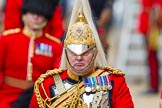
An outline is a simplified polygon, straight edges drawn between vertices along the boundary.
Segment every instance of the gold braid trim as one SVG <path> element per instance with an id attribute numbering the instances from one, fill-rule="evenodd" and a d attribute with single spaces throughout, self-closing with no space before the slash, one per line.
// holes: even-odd
<path id="1" fill-rule="evenodd" d="M 13 29 L 6 30 L 1 34 L 4 36 L 11 34 L 19 33 L 21 30 L 20 28 L 17 28 Z"/>
<path id="2" fill-rule="evenodd" d="M 105 66 L 104 69 L 105 70 L 109 72 L 110 74 L 121 75 L 125 75 L 125 73 L 119 69 L 117 69 L 107 66 Z"/>
<path id="3" fill-rule="evenodd" d="M 87 104 L 81 99 L 80 98 L 80 94 L 79 85 L 77 85 L 75 89 L 76 89 L 73 94 L 69 97 L 68 102 L 67 100 L 63 106 L 60 107 L 63 108 L 88 108 Z"/>
<path id="4" fill-rule="evenodd" d="M 47 95 L 47 92 L 46 94 L 45 90 L 43 86 L 41 86 L 43 90 L 46 97 L 45 101 L 42 97 L 41 97 L 39 89 L 39 85 L 42 85 L 43 82 L 46 77 L 51 76 L 58 74 L 59 74 L 63 71 L 60 69 L 53 69 L 55 70 L 50 70 L 46 72 L 46 73 L 41 75 L 35 83 L 34 87 L 34 91 L 36 96 L 37 102 L 39 106 L 39 108 L 46 108 L 46 101 L 50 99 Z"/>
<path id="5" fill-rule="evenodd" d="M 53 36 L 47 33 L 45 35 L 46 39 L 47 38 L 58 43 L 61 43 L 61 40 L 60 39 Z"/>
<path id="6" fill-rule="evenodd" d="M 80 97 L 80 95 L 84 93 L 85 91 L 84 84 L 83 80 L 82 82 L 79 82 L 79 84 L 74 85 L 69 89 L 63 93 L 55 96 L 54 98 L 56 99 L 54 103 L 51 104 L 50 108 L 88 108 L 86 103 L 84 103 L 84 102 Z M 87 77 L 90 77 L 99 76 L 103 74 L 104 73 L 109 73 L 104 71 L 106 70 L 100 69 L 99 69 L 93 72 L 92 73 L 92 74 Z M 78 104 L 75 104 L 76 103 Z"/>

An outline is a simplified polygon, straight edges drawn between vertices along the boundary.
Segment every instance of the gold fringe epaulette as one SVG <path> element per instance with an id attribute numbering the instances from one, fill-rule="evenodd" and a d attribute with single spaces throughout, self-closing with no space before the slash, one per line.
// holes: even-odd
<path id="1" fill-rule="evenodd" d="M 41 74 L 41 75 L 36 82 L 38 83 L 36 84 L 41 84 L 44 80 L 46 77 L 56 75 L 62 72 L 62 70 L 60 69 L 54 69 L 52 70 L 48 70 L 45 74 Z"/>
<path id="2" fill-rule="evenodd" d="M 125 75 L 125 73 L 119 69 L 117 69 L 107 66 L 105 66 L 104 69 L 105 70 L 111 74 L 120 75 Z"/>
<path id="3" fill-rule="evenodd" d="M 21 30 L 20 28 L 17 28 L 13 29 L 6 30 L 1 34 L 5 36 L 11 34 L 19 33 Z"/>
<path id="4" fill-rule="evenodd" d="M 58 43 L 61 43 L 61 40 L 60 39 L 53 36 L 47 33 L 45 35 L 46 39 L 47 38 Z"/>
<path id="5" fill-rule="evenodd" d="M 44 100 L 43 99 L 40 94 L 39 88 L 41 85 L 43 90 L 47 98 L 48 98 L 48 97 L 45 91 L 43 86 L 42 87 L 43 84 L 43 82 L 45 79 L 46 78 L 49 76 L 51 76 L 59 74 L 64 70 L 58 69 L 53 69 L 55 70 L 50 70 L 46 72 L 46 73 L 41 75 L 35 83 L 34 88 L 34 90 L 36 97 L 39 107 L 40 108 L 45 108 Z"/>

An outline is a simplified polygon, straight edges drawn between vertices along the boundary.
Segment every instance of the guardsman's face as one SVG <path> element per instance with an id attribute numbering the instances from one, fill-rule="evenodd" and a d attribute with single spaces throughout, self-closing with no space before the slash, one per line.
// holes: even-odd
<path id="1" fill-rule="evenodd" d="M 93 49 L 91 49 L 89 50 L 84 53 L 80 55 L 78 55 L 74 53 L 69 50 L 65 50 L 67 51 L 67 55 L 69 62 L 74 69 L 78 70 L 82 70 L 86 68 L 90 63 L 93 57 L 94 53 Z"/>
<path id="2" fill-rule="evenodd" d="M 44 16 L 36 14 L 31 12 L 27 12 L 25 16 L 25 23 L 26 21 L 25 25 L 32 29 L 42 29 L 46 24 L 47 20 Z"/>
<path id="3" fill-rule="evenodd" d="M 28 14 L 27 12 L 27 17 L 28 21 L 29 21 L 34 24 L 40 24 L 46 20 L 44 16 L 36 14 L 29 12 Z"/>

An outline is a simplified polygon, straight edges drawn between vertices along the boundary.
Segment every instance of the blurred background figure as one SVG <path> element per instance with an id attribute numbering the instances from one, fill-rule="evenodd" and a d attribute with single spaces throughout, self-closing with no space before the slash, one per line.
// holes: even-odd
<path id="1" fill-rule="evenodd" d="M 63 16 L 64 22 L 64 28 L 67 29 L 70 18 L 72 10 L 75 0 L 61 0 L 62 11 L 63 15 L 62 13 Z"/>
<path id="2" fill-rule="evenodd" d="M 114 0 L 89 0 L 91 7 L 94 18 L 94 20 L 96 24 L 98 30 L 99 36 L 100 34 L 100 39 L 102 43 L 106 54 L 107 54 L 108 49 L 109 45 L 107 39 L 108 39 L 107 37 L 109 34 L 111 30 L 113 19 L 112 21 L 113 13 L 113 8 Z M 69 18 L 71 14 L 72 8 L 74 4 L 74 0 L 62 0 L 61 4 L 62 4 L 64 20 L 65 27 L 66 29 L 69 21 Z"/>
<path id="3" fill-rule="evenodd" d="M 160 63 L 158 59 L 159 41 L 160 31 L 162 24 L 162 0 L 141 0 L 142 11 L 141 12 L 139 18 L 139 30 L 143 35 L 145 39 L 145 41 L 147 52 L 147 58 L 149 70 L 148 84 L 148 88 L 145 92 L 145 94 L 147 94 L 158 93 L 159 89 L 159 82 L 160 72 L 159 63 Z"/>
<path id="4" fill-rule="evenodd" d="M 21 18 L 21 11 L 22 1 L 24 0 L 6 0 L 5 10 L 4 29 L 6 30 L 16 28 L 22 28 L 23 26 L 23 24 Z M 44 31 L 57 38 L 62 38 L 64 34 L 63 21 L 62 16 L 62 12 L 61 7 L 59 4 L 54 11 L 53 14 L 52 18 L 50 20 L 47 25 L 44 29 Z"/>
<path id="5" fill-rule="evenodd" d="M 113 5 L 115 0 L 89 0 L 92 10 L 92 11 L 94 18 L 95 22 L 96 20 L 96 24 L 100 38 L 101 41 L 103 45 L 105 53 L 107 54 L 108 49 L 109 45 L 107 36 L 111 35 L 110 34 L 111 29 L 113 21 L 112 19 L 113 15 Z"/>
<path id="6" fill-rule="evenodd" d="M 1 98 L 0 104 L 2 108 L 29 108 L 29 104 L 31 96 L 33 92 L 33 87 L 34 83 L 40 75 L 48 70 L 54 69 L 59 66 L 60 57 L 62 52 L 62 44 L 60 39 L 53 36 L 48 33 L 44 32 L 44 28 L 47 26 L 48 22 L 52 17 L 54 9 L 56 11 L 58 6 L 59 0 L 22 0 L 22 5 L 20 11 L 21 18 L 19 20 L 23 23 L 21 28 L 15 28 L 7 30 L 3 32 L 2 36 L 0 36 L 0 72 L 1 76 L 0 89 L 0 100 Z"/>
<path id="7" fill-rule="evenodd" d="M 0 34 L 1 34 L 4 28 L 4 25 L 3 27 L 4 24 L 3 25 L 4 22 L 4 6 L 5 0 L 0 0 Z"/>

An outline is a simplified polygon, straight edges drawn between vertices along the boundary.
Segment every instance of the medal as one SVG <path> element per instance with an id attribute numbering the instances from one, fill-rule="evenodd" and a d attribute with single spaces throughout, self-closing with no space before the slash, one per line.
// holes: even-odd
<path id="1" fill-rule="evenodd" d="M 92 85 L 91 90 L 93 93 L 96 92 L 96 87 L 93 86 Z"/>
<path id="2" fill-rule="evenodd" d="M 102 89 L 103 91 L 107 91 L 107 87 L 108 89 L 107 85 L 106 76 L 102 76 L 103 85 Z"/>
<path id="3" fill-rule="evenodd" d="M 93 79 L 95 77 L 91 77 L 93 78 L 90 78 L 91 88 L 91 90 L 93 93 L 97 91 L 96 90 L 95 83 Z"/>
<path id="4" fill-rule="evenodd" d="M 101 91 L 101 87 L 98 85 L 97 84 L 96 89 L 97 91 Z"/>
<path id="5" fill-rule="evenodd" d="M 96 90 L 98 91 L 102 90 L 101 89 L 98 76 L 96 76 L 97 85 L 96 86 Z"/>
<path id="6" fill-rule="evenodd" d="M 106 76 L 106 79 L 108 87 L 107 86 L 108 90 L 112 90 L 112 86 L 109 79 L 109 76 Z"/>
<path id="7" fill-rule="evenodd" d="M 35 52 L 37 55 L 41 55 L 45 56 L 52 57 L 52 46 L 44 43 L 37 43 L 36 46 Z"/>
<path id="8" fill-rule="evenodd" d="M 91 87 L 88 86 L 86 87 L 85 88 L 86 93 L 90 93 L 91 91 Z"/>
<path id="9" fill-rule="evenodd" d="M 89 82 L 88 83 L 88 78 L 84 78 L 84 81 L 85 91 L 87 95 L 91 92 L 91 88 Z"/>
<path id="10" fill-rule="evenodd" d="M 112 85 L 110 84 L 108 84 L 108 90 L 112 90 Z"/>

